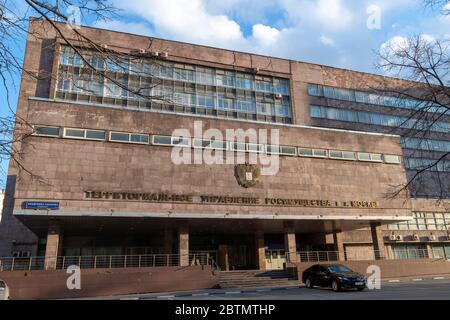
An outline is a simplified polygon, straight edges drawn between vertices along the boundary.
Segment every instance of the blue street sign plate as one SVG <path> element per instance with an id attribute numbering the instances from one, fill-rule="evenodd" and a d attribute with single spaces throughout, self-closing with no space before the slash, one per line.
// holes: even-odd
<path id="1" fill-rule="evenodd" d="M 59 202 L 50 202 L 32 201 L 25 201 L 23 204 L 24 208 L 27 209 L 32 209 L 51 210 L 58 210 L 59 208 Z"/>

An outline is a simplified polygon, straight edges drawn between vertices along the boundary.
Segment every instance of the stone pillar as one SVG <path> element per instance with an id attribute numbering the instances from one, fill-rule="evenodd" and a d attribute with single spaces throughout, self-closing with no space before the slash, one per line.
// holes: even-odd
<path id="1" fill-rule="evenodd" d="M 264 236 L 264 232 L 260 230 L 259 230 L 255 232 L 255 239 L 256 257 L 257 267 L 261 270 L 265 270 L 265 257 Z"/>
<path id="2" fill-rule="evenodd" d="M 174 240 L 173 233 L 173 229 L 169 228 L 166 227 L 164 230 L 164 254 L 170 255 L 173 254 L 173 244 Z"/>
<path id="3" fill-rule="evenodd" d="M 189 231 L 187 226 L 180 226 L 178 232 L 179 230 L 178 239 L 179 243 L 178 247 L 179 247 L 180 262 L 180 266 L 188 266 L 189 264 Z"/>
<path id="4" fill-rule="evenodd" d="M 345 249 L 343 239 L 343 232 L 340 230 L 334 230 L 333 233 L 333 239 L 336 252 L 337 250 L 338 256 L 339 257 L 337 257 L 339 261 L 344 261 L 346 260 L 345 253 Z"/>
<path id="5" fill-rule="evenodd" d="M 218 260 L 221 270 L 228 271 L 230 270 L 229 261 L 229 246 L 227 245 L 219 245 L 218 248 Z"/>
<path id="6" fill-rule="evenodd" d="M 50 222 L 49 225 L 47 237 L 44 266 L 45 264 L 45 270 L 56 270 L 57 264 L 57 256 L 61 255 L 62 249 L 62 229 L 58 222 Z"/>
<path id="7" fill-rule="evenodd" d="M 432 244 L 428 243 L 426 245 L 427 254 L 429 259 L 433 259 L 434 257 L 433 249 Z"/>
<path id="8" fill-rule="evenodd" d="M 287 257 L 286 262 L 290 262 L 294 263 L 297 262 L 297 251 L 296 240 L 295 229 L 292 223 L 285 223 L 284 228 L 285 249 L 286 257 Z"/>
<path id="9" fill-rule="evenodd" d="M 385 259 L 387 254 L 386 249 L 384 244 L 383 235 L 381 228 L 381 223 L 377 222 L 371 222 L 370 224 L 372 239 L 374 251 L 374 255 L 376 260 Z"/>
<path id="10" fill-rule="evenodd" d="M 327 246 L 328 247 L 334 246 L 335 244 L 334 237 L 334 233 L 326 233 L 325 236 L 325 243 Z"/>

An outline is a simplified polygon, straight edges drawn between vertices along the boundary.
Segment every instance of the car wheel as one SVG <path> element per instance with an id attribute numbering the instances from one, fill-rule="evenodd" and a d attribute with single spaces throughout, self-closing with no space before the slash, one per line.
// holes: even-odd
<path id="1" fill-rule="evenodd" d="M 308 288 L 313 288 L 312 282 L 311 282 L 310 278 L 307 278 L 305 282 L 305 286 Z"/>
<path id="2" fill-rule="evenodd" d="M 340 286 L 338 282 L 337 281 L 333 281 L 332 284 L 332 290 L 336 292 L 339 291 L 340 291 Z"/>

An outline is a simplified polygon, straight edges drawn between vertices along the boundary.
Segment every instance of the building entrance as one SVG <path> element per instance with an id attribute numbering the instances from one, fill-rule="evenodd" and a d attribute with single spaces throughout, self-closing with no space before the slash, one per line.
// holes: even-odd
<path id="1" fill-rule="evenodd" d="M 253 262 L 250 256 L 250 245 L 244 244 L 237 244 L 229 246 L 229 266 L 230 270 L 234 270 L 253 269 Z"/>
<path id="2" fill-rule="evenodd" d="M 285 250 L 266 250 L 265 253 L 265 269 L 268 270 L 279 270 L 284 268 L 284 264 L 286 260 Z"/>

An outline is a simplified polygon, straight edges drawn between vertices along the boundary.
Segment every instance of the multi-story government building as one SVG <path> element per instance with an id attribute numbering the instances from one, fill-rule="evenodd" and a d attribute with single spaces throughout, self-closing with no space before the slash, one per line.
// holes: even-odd
<path id="1" fill-rule="evenodd" d="M 16 115 L 26 122 L 16 126 L 16 134 L 28 134 L 14 144 L 21 162 L 10 161 L 0 239 L 0 256 L 45 256 L 47 269 L 57 267 L 55 257 L 110 256 L 167 254 L 180 265 L 192 264 L 194 254 L 207 253 L 224 269 L 281 269 L 285 260 L 300 261 L 307 252 L 334 252 L 341 260 L 374 259 L 389 256 L 400 258 L 424 252 L 425 257 L 450 257 L 450 201 L 432 199 L 442 194 L 449 199 L 450 171 L 448 160 L 410 186 L 410 192 L 396 192 L 423 164 L 438 158 L 450 148 L 450 115 L 443 115 L 426 140 L 407 138 L 408 122 L 403 121 L 412 113 L 411 103 L 373 92 L 372 88 L 381 83 L 391 86 L 411 85 L 406 81 L 326 66 L 86 27 L 76 30 L 98 45 L 101 50 L 93 50 L 67 29 L 65 36 L 71 41 L 72 48 L 45 22 L 32 19 L 26 49 L 23 75 Z M 232 131 L 245 134 L 243 141 L 228 133 Z M 435 182 L 434 175 L 440 175 L 440 191 Z M 402 122 L 406 127 L 393 131 Z M 116 52 L 109 60 L 107 51 Z"/>

